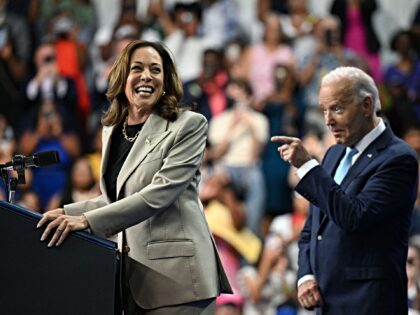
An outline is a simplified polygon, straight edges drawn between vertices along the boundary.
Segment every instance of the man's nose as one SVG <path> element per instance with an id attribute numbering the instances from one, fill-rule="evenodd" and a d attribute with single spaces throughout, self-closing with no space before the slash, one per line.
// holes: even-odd
<path id="1" fill-rule="evenodd" d="M 327 110 L 325 111 L 324 112 L 324 120 L 326 125 L 331 125 L 333 121 L 333 117 L 331 111 Z"/>

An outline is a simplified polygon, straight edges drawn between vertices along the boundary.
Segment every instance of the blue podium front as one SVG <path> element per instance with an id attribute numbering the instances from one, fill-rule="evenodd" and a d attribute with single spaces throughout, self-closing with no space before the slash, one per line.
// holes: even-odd
<path id="1" fill-rule="evenodd" d="M 0 241 L 2 253 L 0 257 L 0 314 L 13 315 L 114 315 L 115 309 L 118 275 L 118 259 L 116 243 L 103 239 L 95 237 L 85 232 L 73 232 L 59 247 L 47 248 L 48 239 L 43 242 L 39 241 L 44 228 L 37 229 L 36 224 L 40 220 L 41 215 L 15 205 L 0 201 Z"/>

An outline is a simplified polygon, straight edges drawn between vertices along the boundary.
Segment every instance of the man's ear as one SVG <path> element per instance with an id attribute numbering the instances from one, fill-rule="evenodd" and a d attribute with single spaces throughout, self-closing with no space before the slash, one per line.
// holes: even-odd
<path id="1" fill-rule="evenodd" d="M 365 96 L 363 100 L 362 105 L 365 115 L 368 116 L 372 115 L 372 114 L 374 111 L 374 105 L 372 97 L 369 95 L 370 96 Z"/>

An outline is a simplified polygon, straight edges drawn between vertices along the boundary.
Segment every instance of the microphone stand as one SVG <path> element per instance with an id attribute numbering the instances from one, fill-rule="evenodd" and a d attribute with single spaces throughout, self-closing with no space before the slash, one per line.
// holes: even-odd
<path id="1" fill-rule="evenodd" d="M 6 196 L 8 196 L 8 202 L 14 205 L 15 201 L 15 196 L 16 188 L 18 184 L 25 184 L 25 170 L 23 156 L 16 155 L 14 158 L 14 162 L 15 164 L 14 168 L 18 175 L 17 178 L 11 175 L 9 177 L 9 173 L 5 165 L 0 165 L 1 173 L 2 178 L 4 182 L 6 191 Z"/>
<path id="2" fill-rule="evenodd" d="M 59 162 L 59 158 L 58 151 L 49 151 L 43 152 L 36 153 L 31 157 L 27 157 L 19 154 L 14 156 L 12 161 L 5 164 L 0 164 L 0 168 L 1 176 L 4 182 L 6 191 L 6 195 L 8 198 L 9 203 L 15 203 L 15 196 L 16 188 L 18 184 L 25 184 L 25 167 L 37 166 L 47 166 Z M 13 176 L 7 171 L 12 169 L 17 172 L 17 178 Z"/>
<path id="3" fill-rule="evenodd" d="M 16 188 L 18 180 L 14 177 L 10 177 L 9 180 L 9 184 L 8 182 L 9 188 L 8 187 L 9 193 L 9 203 L 14 204 L 15 202 L 15 196 Z"/>

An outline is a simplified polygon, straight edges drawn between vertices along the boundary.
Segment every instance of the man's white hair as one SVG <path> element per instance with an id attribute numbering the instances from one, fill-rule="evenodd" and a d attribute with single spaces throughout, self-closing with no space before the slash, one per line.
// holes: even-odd
<path id="1" fill-rule="evenodd" d="M 358 68 L 354 67 L 338 67 L 325 75 L 322 79 L 321 84 L 329 84 L 344 80 L 349 80 L 352 84 L 351 88 L 352 88 L 359 102 L 362 102 L 367 96 L 371 96 L 374 106 L 374 112 L 378 112 L 381 108 L 378 90 L 374 81 L 372 77 L 362 70 Z"/>

